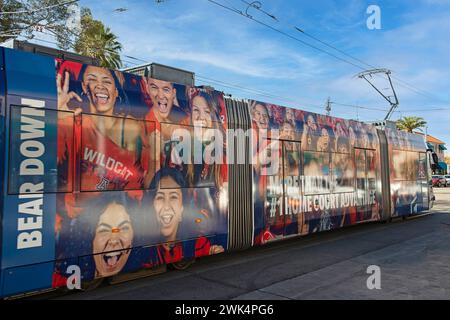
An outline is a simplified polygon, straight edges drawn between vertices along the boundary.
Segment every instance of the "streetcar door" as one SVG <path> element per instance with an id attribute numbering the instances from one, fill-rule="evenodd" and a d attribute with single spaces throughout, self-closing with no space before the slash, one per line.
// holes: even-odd
<path id="1" fill-rule="evenodd" d="M 357 195 L 357 221 L 365 221 L 370 219 L 375 216 L 372 215 L 372 208 L 375 203 L 376 185 L 376 173 L 374 164 L 375 158 L 375 154 L 374 150 L 361 149 L 355 148 L 356 177 Z"/>
<path id="2" fill-rule="evenodd" d="M 364 220 L 364 216 L 366 213 L 364 202 L 367 190 L 367 183 L 366 160 L 366 155 L 364 149 L 355 149 L 356 178 L 357 196 L 357 222 Z"/>
<path id="3" fill-rule="evenodd" d="M 301 196 L 300 167 L 301 163 L 300 152 L 300 142 L 290 141 L 282 141 L 281 148 L 282 146 L 282 156 L 281 167 L 283 179 L 282 178 L 283 196 L 283 204 L 282 208 L 283 216 L 283 233 L 285 236 L 290 235 L 297 234 L 299 229 L 299 224 L 301 224 L 303 215 L 301 213 Z"/>
<path id="4" fill-rule="evenodd" d="M 367 203 L 368 219 L 381 219 L 380 212 L 380 206 L 376 202 L 377 181 L 376 160 L 375 155 L 375 150 L 366 150 L 366 157 L 367 179 L 367 184 L 368 188 L 367 195 Z"/>
<path id="5" fill-rule="evenodd" d="M 418 182 L 420 185 L 420 189 L 421 195 L 420 195 L 423 208 L 423 210 L 425 210 L 429 209 L 429 183 L 427 177 L 427 154 L 425 153 L 419 153 L 418 175 Z"/>

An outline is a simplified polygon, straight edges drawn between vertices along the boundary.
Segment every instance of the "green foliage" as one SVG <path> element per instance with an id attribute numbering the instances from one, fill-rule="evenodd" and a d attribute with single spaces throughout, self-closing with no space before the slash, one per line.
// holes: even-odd
<path id="1" fill-rule="evenodd" d="M 67 5 L 61 6 L 57 6 L 44 10 L 40 10 L 43 8 L 56 5 L 68 1 L 66 0 L 28 0 L 24 1 L 10 0 L 0 0 L 0 12 L 20 12 L 22 13 L 0 15 L 0 41 L 2 42 L 12 38 L 16 38 L 20 35 L 30 38 L 34 37 L 33 32 L 37 30 L 43 30 L 56 36 L 56 38 L 60 47 L 64 49 L 68 49 L 69 45 L 67 40 L 71 35 L 71 31 L 66 22 L 70 18 L 70 13 L 67 9 Z"/>
<path id="2" fill-rule="evenodd" d="M 0 12 L 24 12 L 22 13 L 0 15 L 0 42 L 17 37 L 20 35 L 32 39 L 35 35 L 35 31 L 41 31 L 47 34 L 53 35 L 56 39 L 59 48 L 66 50 L 74 49 L 77 53 L 99 59 L 102 66 L 116 69 L 122 66 L 120 55 L 122 47 L 115 34 L 100 21 L 93 18 L 91 11 L 87 8 L 81 8 L 81 18 L 79 23 L 70 23 L 73 18 L 73 13 L 68 9 L 68 5 L 57 5 L 68 1 L 66 0 L 0 0 Z M 55 6 L 44 10 L 41 9 L 53 6 Z"/>
<path id="3" fill-rule="evenodd" d="M 423 128 L 426 126 L 427 122 L 421 117 L 418 117 L 412 116 L 410 117 L 404 117 L 398 120 L 397 121 L 397 128 L 401 130 L 407 131 L 412 133 L 414 129 L 418 129 Z"/>
<path id="4" fill-rule="evenodd" d="M 75 51 L 80 54 L 96 58 L 100 61 L 101 66 L 116 69 L 121 67 L 122 65 L 120 54 L 122 47 L 117 38 L 108 27 L 105 27 L 101 21 L 93 19 L 90 9 L 84 8 L 83 7 L 81 15 L 81 33 L 75 42 L 74 47 Z"/>
<path id="5" fill-rule="evenodd" d="M 11 38 L 14 38 L 16 33 L 20 32 L 19 25 L 18 21 L 11 15 L 4 14 L 6 15 L 0 15 L 0 42 L 3 42 Z M 0 0 L 0 12 L 14 12 L 20 10 L 22 5 L 20 2 L 13 0 Z"/>

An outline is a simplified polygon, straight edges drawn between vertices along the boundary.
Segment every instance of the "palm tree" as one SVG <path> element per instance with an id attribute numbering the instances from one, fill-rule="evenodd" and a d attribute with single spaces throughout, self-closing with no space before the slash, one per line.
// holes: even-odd
<path id="1" fill-rule="evenodd" d="M 107 27 L 105 27 L 101 21 L 94 20 L 89 10 L 83 12 L 81 21 L 82 29 L 81 34 L 76 41 L 74 48 L 77 53 L 99 59 L 101 66 L 113 69 L 118 69 L 123 65 L 120 56 L 120 51 L 122 50 L 122 46 L 112 31 Z"/>
<path id="2" fill-rule="evenodd" d="M 398 129 L 406 131 L 412 133 L 414 129 L 418 129 L 423 128 L 426 126 L 427 122 L 421 117 L 418 117 L 412 116 L 410 117 L 404 117 L 401 119 L 397 120 L 397 127 Z"/>

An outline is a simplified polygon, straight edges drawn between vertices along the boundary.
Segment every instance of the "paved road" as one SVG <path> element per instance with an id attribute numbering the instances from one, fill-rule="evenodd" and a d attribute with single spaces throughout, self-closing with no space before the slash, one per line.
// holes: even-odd
<path id="1" fill-rule="evenodd" d="M 243 252 L 226 254 L 200 259 L 188 271 L 172 271 L 156 276 L 99 288 L 91 292 L 72 293 L 59 298 L 67 299 L 259 299 L 425 299 L 450 299 L 450 187 L 436 190 L 437 202 L 432 214 L 418 218 L 384 224 L 378 223 L 353 227 L 345 229 L 272 244 L 262 248 L 253 248 Z M 368 290 L 366 284 L 368 276 L 366 272 L 368 265 L 378 265 L 381 269 L 381 290 Z"/>

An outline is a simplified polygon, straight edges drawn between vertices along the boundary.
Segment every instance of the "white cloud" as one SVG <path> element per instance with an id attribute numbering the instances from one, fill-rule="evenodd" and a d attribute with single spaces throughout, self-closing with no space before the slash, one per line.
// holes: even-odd
<path id="1" fill-rule="evenodd" d="M 152 61 L 164 63 L 175 62 L 188 62 L 193 65 L 208 66 L 241 75 L 259 78 L 293 80 L 305 75 L 312 76 L 323 71 L 317 58 L 301 54 L 297 47 L 287 48 L 277 39 L 272 41 L 260 38 L 255 38 L 255 35 L 243 29 L 230 28 L 227 22 L 223 24 L 219 21 L 203 32 L 210 22 L 203 24 L 198 28 L 192 27 L 193 21 L 204 21 L 209 13 L 201 14 L 173 17 L 173 23 L 161 17 L 156 17 L 142 25 L 140 29 L 134 29 L 133 25 L 122 22 L 114 27 L 119 33 L 124 45 L 128 52 L 140 57 L 150 57 Z M 135 39 L 140 39 L 138 46 Z"/>

